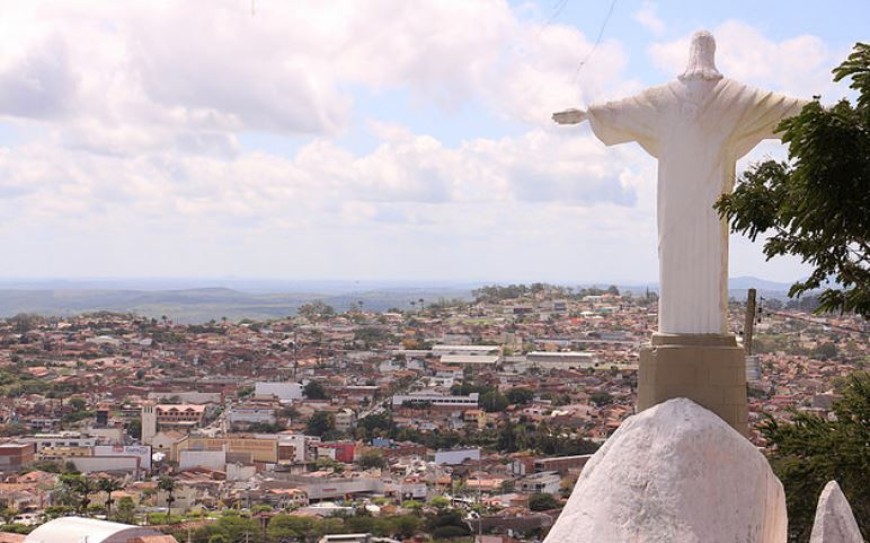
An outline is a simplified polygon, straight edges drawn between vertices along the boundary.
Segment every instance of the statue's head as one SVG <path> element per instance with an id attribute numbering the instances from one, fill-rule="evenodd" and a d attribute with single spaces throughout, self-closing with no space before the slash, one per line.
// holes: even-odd
<path id="1" fill-rule="evenodd" d="M 679 76 L 679 80 L 714 80 L 722 78 L 722 74 L 718 71 L 715 65 L 715 56 L 716 44 L 713 35 L 707 31 L 698 31 L 692 35 L 688 65 L 684 73 Z"/>

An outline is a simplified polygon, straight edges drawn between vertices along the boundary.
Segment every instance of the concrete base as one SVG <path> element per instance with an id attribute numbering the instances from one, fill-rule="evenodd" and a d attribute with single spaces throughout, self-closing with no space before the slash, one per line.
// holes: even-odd
<path id="1" fill-rule="evenodd" d="M 650 345 L 642 348 L 640 355 L 638 386 L 638 412 L 673 398 L 688 398 L 716 414 L 743 435 L 748 435 L 746 383 L 744 350 L 737 343 L 733 335 L 695 334 L 654 334 Z"/>

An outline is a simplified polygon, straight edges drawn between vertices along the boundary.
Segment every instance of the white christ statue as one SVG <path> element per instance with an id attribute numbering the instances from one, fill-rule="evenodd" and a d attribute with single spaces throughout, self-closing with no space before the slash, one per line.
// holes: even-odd
<path id="1" fill-rule="evenodd" d="M 659 307 L 659 332 L 665 334 L 727 334 L 728 227 L 712 207 L 720 195 L 731 190 L 734 182 L 736 162 L 762 140 L 775 137 L 774 129 L 781 120 L 799 112 L 805 101 L 754 88 L 722 76 L 714 66 L 715 40 L 708 31 L 693 34 L 687 70 L 675 80 L 664 85 L 650 88 L 633 97 L 589 106 L 587 111 L 572 109 L 554 114 L 552 119 L 561 124 L 576 124 L 588 119 L 595 136 L 608 146 L 633 141 L 658 160 L 657 212 L 660 294 Z"/>

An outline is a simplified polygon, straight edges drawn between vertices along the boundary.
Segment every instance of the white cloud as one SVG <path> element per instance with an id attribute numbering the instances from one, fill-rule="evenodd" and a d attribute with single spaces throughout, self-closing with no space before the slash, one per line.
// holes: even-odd
<path id="1" fill-rule="evenodd" d="M 220 264 L 227 272 L 248 273 L 270 257 L 288 266 L 288 259 L 275 256 L 273 239 L 283 240 L 289 253 L 319 254 L 308 262 L 314 269 L 335 253 L 347 255 L 364 271 L 370 258 L 427 244 L 447 258 L 446 239 L 472 250 L 485 250 L 502 232 L 522 241 L 555 226 L 554 218 L 570 209 L 621 208 L 634 204 L 637 188 L 624 182 L 625 166 L 612 162 L 587 132 L 551 128 L 496 140 L 474 139 L 447 146 L 434 137 L 369 116 L 368 131 L 380 141 L 369 153 L 348 152 L 331 137 L 355 122 L 352 112 L 354 87 L 375 93 L 392 89 L 406 90 L 427 108 L 451 109 L 475 101 L 500 117 L 549 126 L 549 114 L 617 85 L 625 57 L 619 44 L 604 42 L 575 82 L 576 64 L 592 46 L 578 31 L 561 25 L 540 26 L 519 21 L 504 2 L 423 2 L 259 3 L 255 17 L 235 3 L 165 3 L 120 10 L 105 4 L 49 4 L 49 9 L 23 12 L 32 33 L 21 37 L 22 46 L 0 57 L 0 77 L 37 82 L 47 90 L 32 106 L 13 104 L 1 113 L 23 125 L 41 117 L 46 137 L 0 155 L 0 215 L 0 239 L 9 240 L 22 227 L 57 251 L 87 255 L 108 273 L 157 273 L 157 268 L 192 269 L 194 259 Z M 242 130 L 319 135 L 288 157 L 242 148 L 236 135 Z M 51 44 L 66 66 L 65 93 L 52 86 L 28 58 L 37 58 Z M 86 269 L 87 264 L 67 261 L 58 267 L 49 251 L 19 268 Z M 249 254 L 242 264 L 217 257 L 220 240 Z M 615 214 L 593 212 L 587 228 L 607 223 Z M 93 254 L 97 246 L 117 256 L 104 259 Z M 571 229 L 563 228 L 558 235 L 576 241 Z M 505 228 L 505 213 L 516 220 Z M 379 245 L 390 239 L 396 242 L 388 249 Z"/>
<path id="2" fill-rule="evenodd" d="M 357 156 L 329 141 L 316 139 L 290 159 L 260 152 L 240 152 L 232 156 L 170 152 L 153 153 L 136 159 L 39 144 L 28 145 L 0 153 L 0 213 L 19 224 L 38 224 L 41 229 L 64 228 L 70 219 L 95 222 L 109 218 L 147 230 L 156 224 L 172 221 L 193 229 L 214 227 L 241 231 L 296 227 L 320 228 L 354 224 L 364 220 L 423 225 L 453 206 L 548 205 L 590 207 L 602 204 L 619 207 L 632 206 L 642 185 L 625 181 L 626 163 L 612 160 L 613 155 L 583 132 L 536 130 L 516 138 L 474 140 L 449 148 L 430 136 L 414 135 L 383 143 L 367 155 Z M 638 168 L 644 167 L 635 151 Z M 623 153 L 631 164 L 632 153 Z"/>
<path id="3" fill-rule="evenodd" d="M 377 0 L 362 2 L 260 2 L 254 15 L 237 1 L 227 0 L 206 3 L 174 2 L 127 5 L 48 2 L 17 11 L 17 44 L 0 56 L 0 113 L 11 117 L 63 120 L 70 131 L 65 139 L 84 148 L 107 146 L 112 153 L 150 151 L 156 142 L 171 143 L 164 130 L 216 132 L 261 131 L 290 134 L 336 135 L 347 128 L 353 106 L 353 88 L 361 87 L 375 93 L 390 89 L 407 89 L 418 99 L 452 111 L 475 98 L 501 116 L 535 124 L 548 124 L 550 112 L 578 103 L 612 85 L 626 61 L 619 44 L 603 42 L 577 78 L 577 66 L 593 46 L 578 30 L 562 25 L 540 25 L 519 20 L 504 0 L 469 2 L 422 1 L 413 3 Z"/>
<path id="4" fill-rule="evenodd" d="M 468 253 L 504 261 L 504 277 L 535 276 L 532 263 L 517 263 L 518 248 L 525 258 L 545 259 L 553 246 L 565 246 L 564 270 L 541 271 L 542 276 L 571 276 L 566 270 L 588 270 L 590 279 L 603 262 L 584 262 L 584 256 L 621 239 L 632 239 L 630 248 L 648 242 L 646 253 L 654 254 L 654 242 L 641 232 L 652 224 L 651 214 L 626 205 L 637 191 L 649 191 L 648 164 L 636 149 L 615 152 L 637 165 L 630 169 L 587 135 L 538 131 L 516 138 L 471 141 L 449 148 L 428 136 L 415 135 L 407 140 L 385 143 L 367 155 L 356 156 L 325 140 L 314 141 L 289 158 L 248 151 L 230 159 L 204 155 L 158 154 L 132 161 L 121 157 L 34 145 L 0 154 L 0 179 L 19 179 L 10 194 L 0 192 L 0 239 L 13 251 L 23 230 L 29 239 L 39 241 L 44 250 L 22 262 L 9 263 L 8 274 L 59 269 L 72 275 L 97 265 L 104 274 L 183 274 L 207 262 L 221 272 L 244 275 L 295 274 L 328 267 L 329 258 L 337 258 L 356 273 L 377 275 L 375 268 L 402 263 L 401 273 L 425 276 L 434 256 L 448 269 L 484 275 L 490 272 L 465 267 Z M 58 262 L 55 254 L 77 255 Z M 632 174 L 647 181 L 626 181 Z M 244 246 L 244 259 L 235 254 Z"/>
<path id="5" fill-rule="evenodd" d="M 602 96 L 615 94 L 622 82 L 619 76 L 626 63 L 625 53 L 619 43 L 606 41 L 599 44 L 591 55 L 594 45 L 575 29 L 557 25 L 545 26 L 527 25 L 517 37 L 517 45 L 509 49 L 496 71 L 480 83 L 481 91 L 487 101 L 498 106 L 497 110 L 503 115 L 537 125 L 550 124 L 552 112 L 587 104 Z"/>
<path id="6" fill-rule="evenodd" d="M 633 14 L 633 18 L 646 29 L 658 37 L 665 33 L 666 28 L 664 23 L 658 16 L 656 12 L 657 8 L 655 3 L 648 0 L 644 0 L 641 8 Z"/>
<path id="7" fill-rule="evenodd" d="M 551 112 L 636 91 L 642 83 L 626 79 L 627 44 L 605 39 L 581 68 L 593 45 L 586 35 L 569 25 L 536 23 L 506 1 L 376 0 L 297 1 L 257 0 L 254 16 L 247 1 L 219 0 L 212 2 L 91 3 L 54 1 L 14 3 L 0 20 L 0 120 L 17 129 L 16 138 L 0 141 L 0 245 L 29 257 L 9 264 L 5 274 L 47 273 L 196 274 L 211 268 L 216 274 L 316 276 L 340 264 L 365 276 L 395 267 L 394 276 L 431 276 L 447 268 L 460 275 L 503 273 L 505 277 L 599 277 L 630 254 L 637 279 L 655 277 L 655 164 L 634 145 L 605 149 L 587 129 L 551 126 Z M 715 30 L 720 43 L 720 66 L 728 75 L 796 93 L 815 84 L 832 64 L 824 44 L 809 36 L 774 43 L 747 25 L 728 22 Z M 402 118 L 404 104 L 389 112 L 360 110 L 367 97 L 408 100 L 444 131 Z M 473 122 L 508 121 L 504 136 L 462 138 L 450 119 L 470 112 Z M 673 75 L 683 69 L 687 40 L 654 46 L 649 54 Z M 645 3 L 635 18 L 655 33 L 663 28 L 652 3 Z M 539 262 L 560 262 L 559 269 L 538 270 Z M 356 137 L 368 139 L 356 148 L 346 143 Z M 274 144 L 255 148 L 249 137 Z M 486 267 L 471 266 L 475 257 L 486 261 Z"/>

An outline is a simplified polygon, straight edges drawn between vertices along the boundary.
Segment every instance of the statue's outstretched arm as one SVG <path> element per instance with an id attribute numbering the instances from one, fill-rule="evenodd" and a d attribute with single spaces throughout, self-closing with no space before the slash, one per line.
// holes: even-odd
<path id="1" fill-rule="evenodd" d="M 552 117 L 555 122 L 559 124 L 577 124 L 582 122 L 587 119 L 588 116 L 586 111 L 572 108 L 559 112 L 553 114 Z"/>

